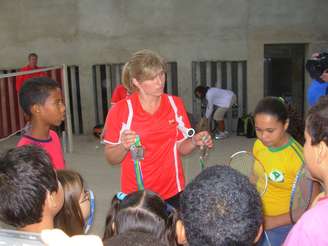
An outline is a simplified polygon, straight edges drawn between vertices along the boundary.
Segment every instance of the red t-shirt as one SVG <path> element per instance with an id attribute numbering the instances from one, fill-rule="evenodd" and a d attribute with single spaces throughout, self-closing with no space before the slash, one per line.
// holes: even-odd
<path id="1" fill-rule="evenodd" d="M 45 140 L 42 140 L 34 138 L 28 135 L 23 135 L 17 144 L 17 147 L 30 144 L 39 146 L 43 148 L 50 156 L 52 160 L 53 167 L 57 170 L 64 169 L 65 165 L 64 157 L 63 154 L 60 141 L 58 136 L 56 132 L 50 129 L 49 134 L 49 139 Z"/>
<path id="2" fill-rule="evenodd" d="M 150 114 L 144 111 L 139 100 L 138 93 L 133 93 L 129 98 L 131 102 L 133 110 L 131 125 L 130 129 L 136 132 L 140 137 L 141 144 L 144 149 L 144 160 L 140 160 L 144 187 L 157 193 L 164 199 L 168 199 L 184 189 L 185 183 L 182 164 L 177 148 L 177 142 L 185 139 L 181 131 L 177 129 L 178 124 L 176 120 L 174 111 L 169 101 L 167 93 L 161 96 L 161 102 L 159 108 L 154 114 Z M 122 127 L 127 121 L 129 113 L 127 99 L 116 103 L 108 113 L 105 125 L 104 141 L 108 144 L 120 144 L 120 134 Z M 130 193 L 137 190 L 137 184 L 133 161 L 129 152 L 123 160 L 122 165 L 121 188 L 124 193 Z M 178 115 L 181 116 L 186 127 L 189 128 L 190 124 L 182 100 L 172 95 L 178 111 Z"/>
<path id="3" fill-rule="evenodd" d="M 121 84 L 119 84 L 114 90 L 112 94 L 111 101 L 112 104 L 114 104 L 124 99 L 128 96 L 127 89 Z"/>
<path id="4" fill-rule="evenodd" d="M 29 74 L 18 76 L 16 78 L 16 92 L 19 93 L 19 91 L 25 81 L 28 79 L 36 77 L 45 77 L 47 76 L 46 72 L 37 72 L 35 73 Z M 43 68 L 42 67 L 38 67 L 32 68 L 28 65 L 18 70 L 21 72 L 25 71 L 29 71 L 39 69 Z"/>

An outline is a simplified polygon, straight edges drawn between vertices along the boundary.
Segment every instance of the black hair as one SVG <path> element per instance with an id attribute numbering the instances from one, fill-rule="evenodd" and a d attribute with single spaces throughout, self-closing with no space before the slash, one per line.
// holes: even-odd
<path id="1" fill-rule="evenodd" d="M 104 241 L 104 246 L 155 246 L 166 246 L 160 240 L 152 235 L 153 234 L 137 231 L 128 231 L 121 234 L 115 236 Z"/>
<path id="2" fill-rule="evenodd" d="M 38 58 L 38 55 L 35 53 L 31 53 L 28 55 L 28 59 L 32 58 L 30 57 L 34 57 Z"/>
<path id="3" fill-rule="evenodd" d="M 200 99 L 204 99 L 209 88 L 210 87 L 204 86 L 200 86 L 202 85 L 198 86 L 197 86 L 194 91 L 194 95 L 198 98 Z M 200 97 L 198 95 L 199 93 Z"/>
<path id="4" fill-rule="evenodd" d="M 0 195 L 1 199 L 0 206 L 0 220 L 7 224 L 20 228 L 29 225 L 41 222 L 47 192 L 56 192 L 58 189 L 58 181 L 49 156 L 44 150 L 39 147 L 32 145 L 25 145 L 25 146 L 14 148 L 7 151 L 0 157 Z"/>
<path id="5" fill-rule="evenodd" d="M 32 115 L 31 111 L 31 107 L 34 105 L 39 104 L 43 105 L 48 97 L 49 97 L 51 91 L 61 87 L 60 86 L 57 82 L 50 78 L 46 77 L 34 77 L 36 78 L 32 78 L 25 81 L 19 92 L 19 99 L 20 105 L 23 110 L 28 116 Z"/>
<path id="6" fill-rule="evenodd" d="M 327 146 L 328 144 L 328 96 L 324 96 L 319 99 L 319 100 L 315 105 L 308 110 L 306 120 L 306 129 L 308 133 L 311 137 L 311 144 L 314 145 L 318 144 L 322 141 L 324 141 Z"/>
<path id="7" fill-rule="evenodd" d="M 328 69 L 328 53 L 326 52 L 321 52 L 323 53 L 319 53 L 316 57 L 312 57 L 312 58 L 307 60 L 306 65 L 305 67 L 311 78 L 321 83 L 322 83 L 326 82 L 321 79 L 321 75 Z"/>
<path id="8" fill-rule="evenodd" d="M 258 114 L 267 114 L 276 117 L 277 120 L 283 124 L 285 124 L 289 119 L 289 125 L 287 131 L 290 135 L 296 139 L 299 143 L 303 145 L 305 141 L 304 140 L 304 130 L 305 124 L 303 119 L 293 105 L 289 103 L 286 103 L 284 99 L 280 97 L 272 97 L 268 96 L 270 97 L 265 97 L 259 101 L 254 111 L 254 118 Z"/>
<path id="9" fill-rule="evenodd" d="M 154 236 L 167 246 L 172 246 L 176 245 L 175 236 L 175 227 L 177 220 L 177 215 L 175 210 L 171 208 L 171 211 L 169 212 L 165 203 L 156 193 L 145 190 L 129 193 L 123 200 L 117 199 L 116 195 L 113 197 L 111 207 L 107 215 L 103 240 L 105 240 L 113 236 L 129 231 L 139 231 L 152 234 Z"/>
<path id="10" fill-rule="evenodd" d="M 181 196 L 180 205 L 180 215 L 185 227 L 187 239 L 190 246 L 239 245 L 252 245 L 256 237 L 263 220 L 261 200 L 256 188 L 250 182 L 248 178 L 237 171 L 227 166 L 217 165 L 205 169 L 190 183 L 186 187 Z"/>

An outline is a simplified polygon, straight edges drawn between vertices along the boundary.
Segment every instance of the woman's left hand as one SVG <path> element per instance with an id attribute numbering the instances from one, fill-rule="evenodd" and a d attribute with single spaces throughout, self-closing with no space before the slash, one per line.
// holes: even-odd
<path id="1" fill-rule="evenodd" d="M 206 131 L 201 131 L 193 136 L 191 140 L 193 145 L 202 147 L 203 146 L 208 146 L 206 147 L 211 148 L 213 147 L 213 143 L 211 135 Z"/>

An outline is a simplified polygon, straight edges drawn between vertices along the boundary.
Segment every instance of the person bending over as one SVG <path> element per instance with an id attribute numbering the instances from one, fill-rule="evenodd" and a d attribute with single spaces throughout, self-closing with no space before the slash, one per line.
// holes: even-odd
<path id="1" fill-rule="evenodd" d="M 194 93 L 197 99 L 206 100 L 206 110 L 205 114 L 201 120 L 201 124 L 206 124 L 209 128 L 210 120 L 214 119 L 217 123 L 217 127 L 218 133 L 214 134 L 216 139 L 222 139 L 228 137 L 228 133 L 225 129 L 224 117 L 226 112 L 232 107 L 232 105 L 236 103 L 236 97 L 233 91 L 212 87 L 199 86 L 195 88 Z"/>

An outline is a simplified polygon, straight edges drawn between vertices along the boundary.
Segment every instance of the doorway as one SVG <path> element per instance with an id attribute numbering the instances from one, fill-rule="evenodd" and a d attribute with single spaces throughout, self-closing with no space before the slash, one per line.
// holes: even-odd
<path id="1" fill-rule="evenodd" d="M 283 98 L 294 105 L 299 113 L 303 116 L 304 112 L 304 89 L 305 85 L 304 74 L 305 44 L 268 44 L 264 46 L 264 96 L 278 96 Z"/>

